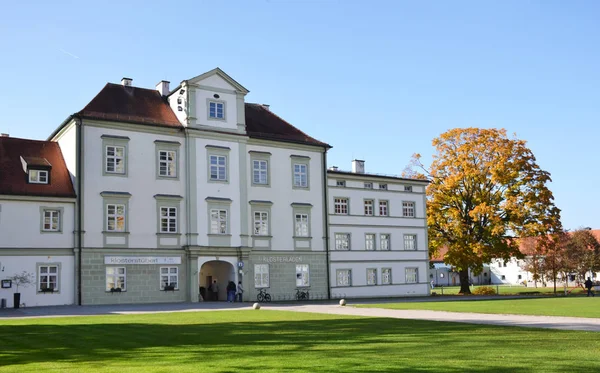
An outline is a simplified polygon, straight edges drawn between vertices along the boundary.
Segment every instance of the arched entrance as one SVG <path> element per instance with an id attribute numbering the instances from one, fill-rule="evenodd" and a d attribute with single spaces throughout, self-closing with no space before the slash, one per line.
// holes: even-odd
<path id="1" fill-rule="evenodd" d="M 228 261 L 216 260 L 211 260 L 203 263 L 200 268 L 199 275 L 199 287 L 201 295 L 205 301 L 225 301 L 227 298 L 227 293 L 226 288 L 229 282 L 232 281 L 237 284 L 235 268 L 233 264 Z M 210 292 L 210 286 L 215 280 L 218 286 L 218 292 L 216 295 Z"/>

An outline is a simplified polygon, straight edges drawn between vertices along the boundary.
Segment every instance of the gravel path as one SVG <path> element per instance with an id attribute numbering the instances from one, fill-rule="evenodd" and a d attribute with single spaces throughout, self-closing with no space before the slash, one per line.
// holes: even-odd
<path id="1" fill-rule="evenodd" d="M 368 308 L 341 307 L 332 302 L 300 304 L 267 304 L 262 306 L 264 310 L 274 310 L 372 317 L 383 317 L 403 319 L 411 319 L 493 325 L 528 327 L 567 330 L 591 331 L 600 332 L 600 319 L 593 318 L 560 317 L 469 313 L 445 312 L 441 311 L 399 310 Z M 3 320 L 25 318 L 60 317 L 101 315 L 158 313 L 171 312 L 195 312 L 243 310 L 251 309 L 252 303 L 202 302 L 204 303 L 186 303 L 91 306 L 70 306 L 36 307 L 17 309 L 0 309 L 0 326 Z"/>

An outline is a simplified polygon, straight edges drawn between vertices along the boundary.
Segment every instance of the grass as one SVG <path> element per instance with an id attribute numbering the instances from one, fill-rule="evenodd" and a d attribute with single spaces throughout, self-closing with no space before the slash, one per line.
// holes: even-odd
<path id="1" fill-rule="evenodd" d="M 185 313 L 0 320 L 0 372 L 263 372 L 501 372 L 591 372 L 600 370 L 600 340 L 599 333 L 506 327 L 379 318 L 365 318 L 262 310 L 258 311 L 232 311 Z"/>
<path id="2" fill-rule="evenodd" d="M 504 314 L 542 315 L 543 316 L 565 316 L 595 318 L 600 318 L 600 296 L 598 297 L 575 297 L 519 299 L 478 300 L 462 301 L 447 301 L 407 302 L 376 304 L 368 304 L 356 305 L 356 307 L 397 309 L 422 310 L 481 313 Z"/>
<path id="3" fill-rule="evenodd" d="M 545 295 L 554 295 L 554 287 L 537 287 L 539 288 L 521 286 L 499 285 L 481 285 L 491 287 L 496 290 L 498 295 L 534 295 L 538 294 Z M 458 295 L 461 286 L 444 286 L 442 287 L 436 287 L 430 291 L 437 293 L 435 295 Z M 571 294 L 585 294 L 585 290 L 579 288 L 572 291 Z M 558 295 L 564 295 L 564 287 L 557 287 L 556 291 Z M 469 289 L 472 291 L 481 286 L 473 286 Z M 568 291 L 572 290 L 568 287 Z"/>

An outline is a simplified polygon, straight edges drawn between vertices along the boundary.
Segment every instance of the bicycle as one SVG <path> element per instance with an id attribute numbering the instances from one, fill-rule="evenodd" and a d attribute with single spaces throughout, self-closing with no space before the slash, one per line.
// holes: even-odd
<path id="1" fill-rule="evenodd" d="M 300 289 L 296 289 L 296 300 L 300 301 L 301 300 L 309 300 L 309 293 L 308 289 L 305 291 L 301 291 Z"/>
<path id="2" fill-rule="evenodd" d="M 259 292 L 257 296 L 257 301 L 260 302 L 271 302 L 271 298 L 270 294 L 267 293 L 265 288 L 261 288 L 260 290 L 259 288 Z"/>

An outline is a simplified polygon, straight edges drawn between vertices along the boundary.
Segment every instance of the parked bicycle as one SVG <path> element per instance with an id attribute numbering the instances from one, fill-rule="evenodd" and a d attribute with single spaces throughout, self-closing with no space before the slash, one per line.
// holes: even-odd
<path id="1" fill-rule="evenodd" d="M 258 292 L 257 298 L 258 302 L 271 302 L 271 295 L 267 293 L 265 288 L 261 288 L 260 290 L 259 288 L 259 294 Z"/>
<path id="2" fill-rule="evenodd" d="M 296 289 L 296 300 L 300 301 L 301 300 L 309 300 L 309 293 L 308 289 L 306 290 Z"/>

